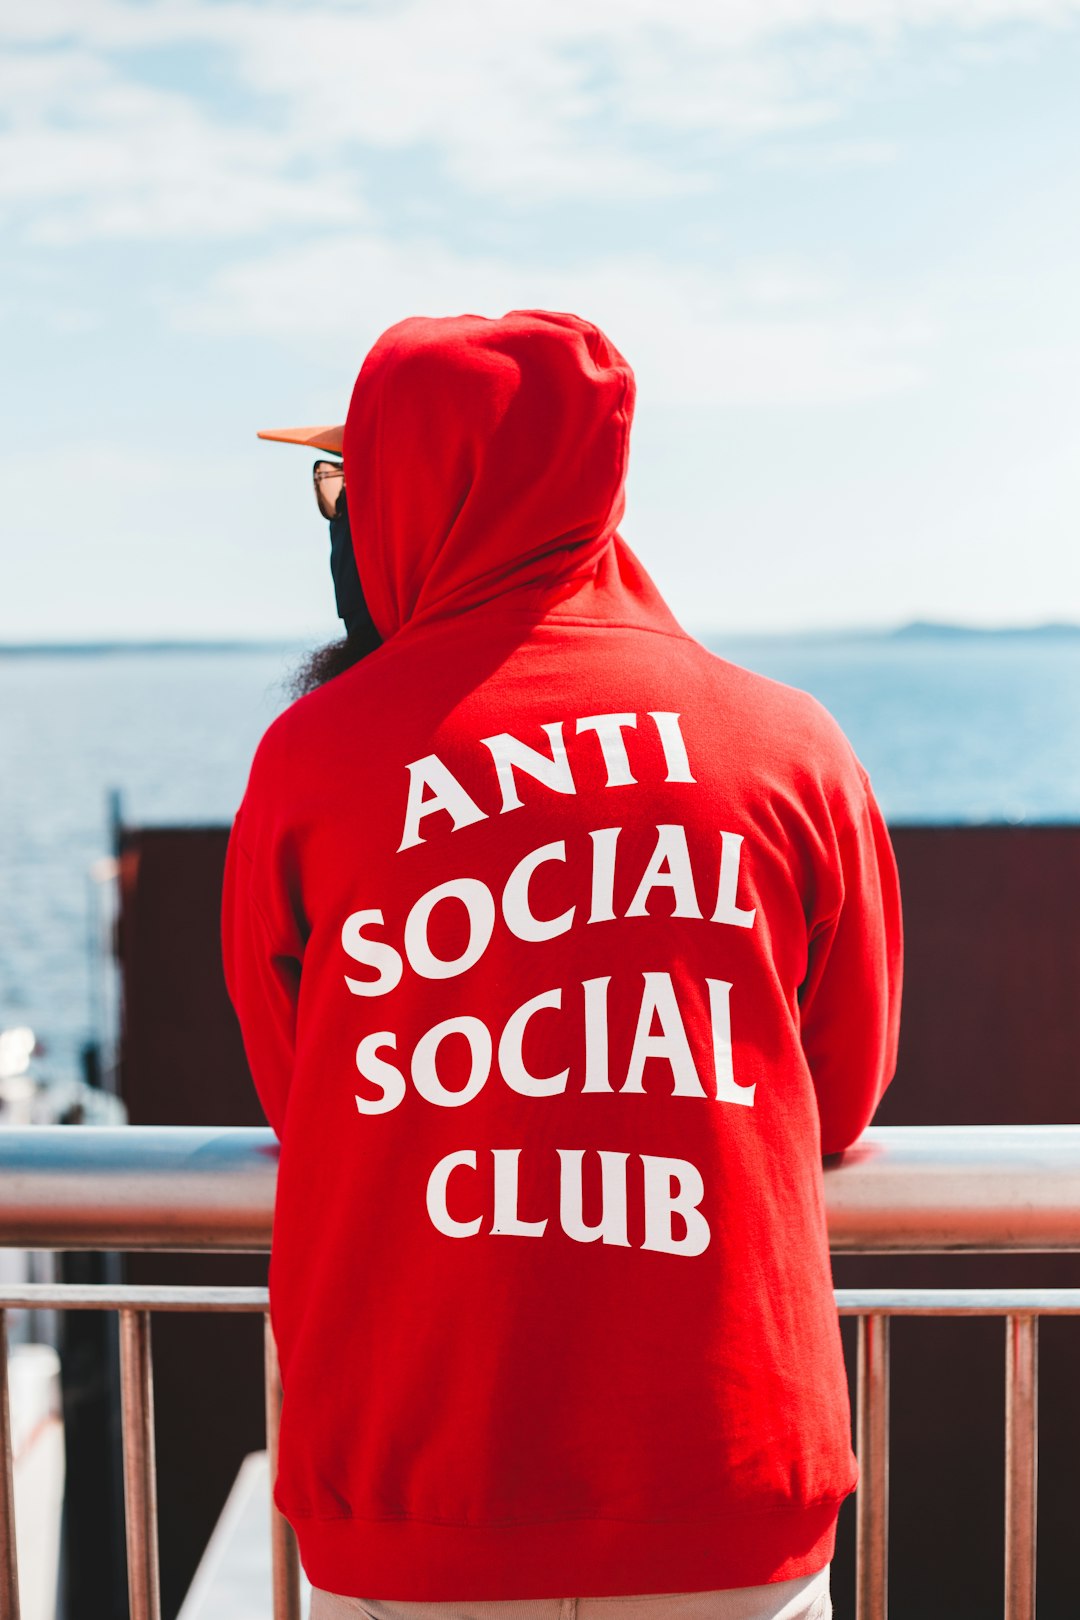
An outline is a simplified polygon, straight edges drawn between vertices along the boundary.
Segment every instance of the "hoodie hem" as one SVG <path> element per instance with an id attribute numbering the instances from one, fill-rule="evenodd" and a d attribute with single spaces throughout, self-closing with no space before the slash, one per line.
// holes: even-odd
<path id="1" fill-rule="evenodd" d="M 837 1518 L 842 1498 L 805 1508 L 730 1514 L 703 1522 L 643 1522 L 593 1519 L 499 1526 L 445 1524 L 414 1520 L 292 1519 L 303 1567 L 313 1587 L 343 1596 L 425 1602 L 527 1598 L 624 1596 L 748 1587 L 811 1576 L 833 1558 Z"/>

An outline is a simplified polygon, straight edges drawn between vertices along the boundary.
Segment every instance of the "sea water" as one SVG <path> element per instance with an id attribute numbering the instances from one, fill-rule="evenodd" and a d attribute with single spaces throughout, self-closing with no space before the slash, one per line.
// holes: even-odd
<path id="1" fill-rule="evenodd" d="M 102 909 L 100 858 L 111 853 L 107 795 L 116 790 L 126 823 L 227 824 L 239 803 L 257 738 L 289 699 L 287 682 L 300 648 L 229 651 L 0 652 L 0 1025 L 30 1024 L 48 1046 L 47 1069 L 60 1076 L 76 1072 L 80 1043 L 101 1030 L 99 925 Z M 1080 634 L 1032 635 L 906 634 L 706 639 L 721 656 L 814 694 L 839 720 L 869 772 L 887 818 L 894 823 L 1053 822 L 1080 820 Z"/>

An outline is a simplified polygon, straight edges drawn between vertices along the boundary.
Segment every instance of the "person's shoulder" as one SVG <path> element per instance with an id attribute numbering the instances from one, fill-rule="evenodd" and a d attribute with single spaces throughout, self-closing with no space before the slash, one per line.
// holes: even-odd
<path id="1" fill-rule="evenodd" d="M 817 697 L 803 689 L 749 669 L 698 643 L 698 661 L 707 681 L 722 699 L 725 712 L 736 722 L 747 744 L 777 767 L 786 768 L 796 777 L 815 776 L 825 784 L 864 790 L 869 784 L 867 773 L 839 721 Z"/>
<path id="2" fill-rule="evenodd" d="M 312 761 L 342 747 L 344 740 L 356 730 L 353 718 L 359 709 L 368 709 L 364 692 L 373 692 L 379 683 L 375 666 L 380 662 L 378 651 L 308 692 L 295 696 L 268 724 L 256 746 L 249 775 L 248 797 L 261 791 L 276 792 L 305 775 Z"/>
<path id="3" fill-rule="evenodd" d="M 840 724 L 822 702 L 808 691 L 750 669 L 699 642 L 693 642 L 697 660 L 706 677 L 749 714 L 758 714 L 785 729 L 834 746 L 847 743 Z"/>
<path id="4" fill-rule="evenodd" d="M 260 744 L 270 751 L 298 747 L 340 723 L 342 714 L 362 704 L 385 684 L 386 648 L 380 647 L 350 667 L 310 690 L 294 697 L 267 727 Z"/>

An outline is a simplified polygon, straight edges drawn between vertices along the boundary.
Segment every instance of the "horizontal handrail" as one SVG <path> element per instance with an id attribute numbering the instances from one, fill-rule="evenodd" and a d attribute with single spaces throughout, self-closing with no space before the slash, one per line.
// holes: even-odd
<path id="1" fill-rule="evenodd" d="M 203 1284 L 172 1285 L 19 1283 L 0 1285 L 0 1311 L 11 1309 L 114 1310 L 132 1309 L 155 1312 L 266 1313 L 269 1308 L 268 1288 L 249 1285 L 224 1286 Z M 1080 1316 L 1080 1289 L 1062 1288 L 995 1289 L 946 1287 L 938 1289 L 837 1289 L 834 1296 L 840 1317 L 882 1316 L 925 1317 L 1005 1317 Z"/>
<path id="2" fill-rule="evenodd" d="M 249 1285 L 167 1284 L 108 1284 L 16 1283 L 0 1285 L 0 1311 L 9 1309 L 86 1310 L 136 1310 L 153 1312 L 266 1313 L 269 1309 L 269 1288 Z"/>
<path id="3" fill-rule="evenodd" d="M 270 1129 L 253 1127 L 33 1126 L 0 1128 L 0 1244 L 19 1248 L 266 1251 L 270 1246 L 279 1144 Z M 1080 1252 L 1080 1126 L 874 1127 L 847 1154 L 826 1163 L 824 1182 L 831 1245 L 836 1252 Z"/>
<path id="4" fill-rule="evenodd" d="M 877 1127 L 870 1130 L 840 1159 L 826 1164 L 825 1183 L 831 1248 L 836 1252 L 1015 1252 L 1080 1251 L 1080 1125 L 1026 1126 Z"/>
<path id="5" fill-rule="evenodd" d="M 259 1251 L 269 1250 L 279 1144 L 267 1127 L 43 1126 L 0 1128 L 0 1245 L 20 1248 Z"/>

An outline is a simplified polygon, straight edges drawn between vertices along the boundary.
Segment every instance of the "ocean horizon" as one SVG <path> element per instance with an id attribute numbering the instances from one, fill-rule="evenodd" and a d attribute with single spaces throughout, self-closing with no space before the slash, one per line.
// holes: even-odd
<path id="1" fill-rule="evenodd" d="M 943 620 L 915 619 L 884 626 L 811 627 L 798 629 L 701 629 L 689 632 L 706 645 L 737 639 L 740 643 L 775 642 L 810 644 L 826 642 L 839 643 L 902 639 L 983 639 L 1080 638 L 1080 622 L 1063 620 L 985 625 Z M 0 641 L 0 657 L 26 655 L 82 655 L 235 652 L 300 653 L 330 637 L 313 633 L 306 637 L 179 637 L 56 639 L 29 638 L 25 640 Z"/>

